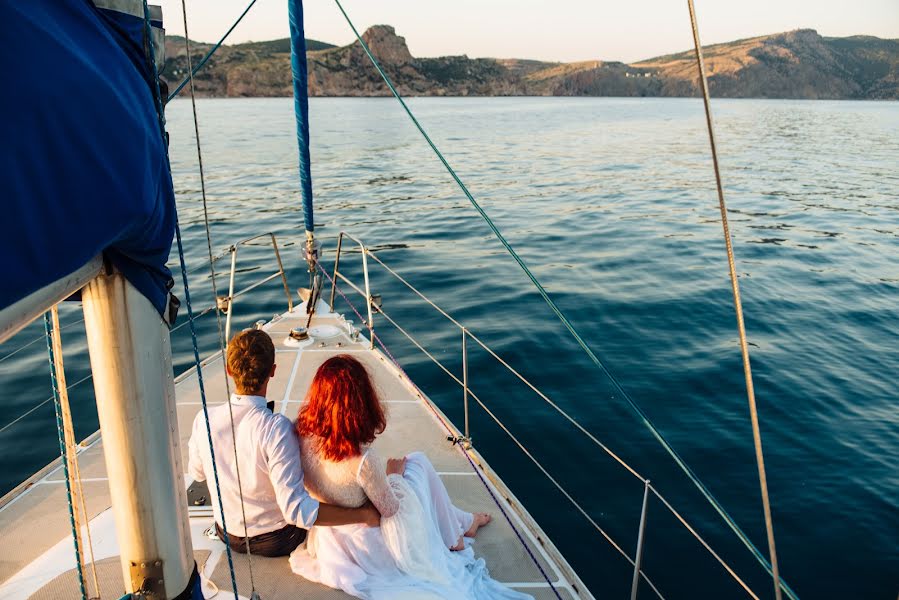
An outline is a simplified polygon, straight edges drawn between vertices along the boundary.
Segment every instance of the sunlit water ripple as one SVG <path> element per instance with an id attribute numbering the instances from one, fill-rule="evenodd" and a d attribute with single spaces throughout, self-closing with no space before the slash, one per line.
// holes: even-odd
<path id="1" fill-rule="evenodd" d="M 894 103 L 721 100 L 713 105 L 748 328 L 782 574 L 803 598 L 895 598 L 899 566 L 899 413 L 894 380 L 899 363 L 899 159 L 899 105 Z M 727 267 L 701 104 L 695 99 L 413 99 L 409 103 L 472 191 L 608 367 L 764 552 L 766 545 Z M 350 230 L 378 250 L 378 255 L 454 315 L 644 475 L 680 510 L 763 598 L 772 594 L 763 572 L 570 338 L 392 101 L 385 99 L 313 99 L 311 105 L 317 231 L 330 250 L 339 230 Z M 295 243 L 301 238 L 292 102 L 288 99 L 201 100 L 198 107 L 215 248 L 269 229 L 280 235 L 294 288 L 304 281 Z M 471 386 L 626 551 L 634 552 L 642 486 L 482 353 L 471 350 Z M 621 597 L 630 585 L 630 566 L 584 522 L 479 409 L 472 413 L 473 439 L 599 596 Z M 743 592 L 657 501 L 649 509 L 645 568 L 667 598 L 739 598 Z M 186 245 L 195 306 L 211 304 L 190 104 L 179 99 L 168 108 L 172 163 Z M 454 371 L 460 371 L 459 332 L 375 267 L 372 286 L 384 295 L 384 307 Z M 54 457 L 56 446 L 51 404 L 0 434 L 3 491 L 9 489 Z M 0 363 L 5 411 L 11 420 L 50 394 L 45 349 L 40 342 Z M 461 391 L 381 319 L 377 331 L 421 386 L 454 418 L 461 419 Z M 88 369 L 79 308 L 66 305 L 63 316 L 69 382 L 80 380 Z M 284 309 L 283 291 L 274 283 L 236 304 L 238 328 Z M 73 390 L 80 437 L 98 426 L 89 382 Z M 249 283 L 273 266 L 269 251 L 259 246 L 240 255 L 241 282 Z M 190 340 L 185 327 L 173 336 L 178 371 L 191 365 Z M 42 333 L 37 323 L 0 348 L 0 358 Z M 204 354 L 215 350 L 215 320 L 205 318 L 199 335 Z M 358 273 L 358 255 L 346 255 L 347 268 Z"/>

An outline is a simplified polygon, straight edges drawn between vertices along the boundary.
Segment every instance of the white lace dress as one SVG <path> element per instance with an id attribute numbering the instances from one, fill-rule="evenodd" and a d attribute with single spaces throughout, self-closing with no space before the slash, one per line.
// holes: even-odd
<path id="1" fill-rule="evenodd" d="M 302 438 L 301 452 L 306 486 L 312 496 L 323 502 L 348 507 L 359 507 L 369 498 L 382 515 L 380 528 L 358 524 L 330 527 L 312 527 L 306 543 L 291 554 L 290 563 L 294 573 L 361 598 L 374 600 L 423 599 L 521 600 L 531 597 L 511 590 L 490 578 L 484 560 L 475 557 L 471 547 L 455 552 L 448 550 L 472 524 L 473 514 L 462 511 L 453 505 L 441 480 L 425 455 L 418 452 L 408 455 L 404 476 L 386 474 L 386 462 L 372 450 L 367 450 L 360 456 L 337 462 L 320 459 L 315 438 Z"/>

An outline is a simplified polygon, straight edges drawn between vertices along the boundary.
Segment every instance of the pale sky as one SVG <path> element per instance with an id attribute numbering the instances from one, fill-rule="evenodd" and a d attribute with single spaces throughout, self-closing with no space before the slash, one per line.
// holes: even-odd
<path id="1" fill-rule="evenodd" d="M 405 38 L 413 56 L 433 56 L 466 54 L 470 57 L 529 58 L 551 61 L 618 60 L 629 62 L 691 48 L 692 41 L 686 0 L 341 0 L 360 32 L 374 24 L 390 24 Z M 885 38 L 899 38 L 899 0 L 695 0 L 703 45 L 801 28 L 814 28 L 824 36 L 873 35 Z M 248 4 L 250 0 L 187 0 L 190 38 L 206 42 L 216 41 Z M 264 40 L 288 37 L 287 0 L 259 0 L 226 43 Z M 305 0 L 306 37 L 340 45 L 351 43 L 354 36 L 332 0 Z M 183 34 L 181 0 L 150 0 L 163 5 L 166 29 L 169 34 Z"/>

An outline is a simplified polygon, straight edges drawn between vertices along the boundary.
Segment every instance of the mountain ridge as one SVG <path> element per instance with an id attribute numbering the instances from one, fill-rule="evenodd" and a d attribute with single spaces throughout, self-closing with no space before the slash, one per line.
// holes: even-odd
<path id="1" fill-rule="evenodd" d="M 660 56 L 632 63 L 597 60 L 566 63 L 512 58 L 469 58 L 465 55 L 415 58 L 402 38 L 390 25 L 375 25 L 362 36 L 401 94 L 411 96 L 647 96 L 686 97 L 698 95 L 695 60 L 691 50 Z M 711 94 L 717 97 L 826 99 L 899 99 L 899 40 L 860 35 L 840 38 L 820 36 L 814 29 L 801 29 L 707 46 L 703 47 Z M 289 39 L 284 39 L 223 46 L 195 78 L 195 88 L 200 96 L 227 97 L 292 96 Z M 357 41 L 344 47 L 307 39 L 309 96 L 385 96 L 391 94 Z M 171 85 L 181 80 L 188 70 L 183 38 L 172 37 L 166 39 L 166 63 L 162 75 Z M 213 45 L 191 41 L 195 64 Z"/>

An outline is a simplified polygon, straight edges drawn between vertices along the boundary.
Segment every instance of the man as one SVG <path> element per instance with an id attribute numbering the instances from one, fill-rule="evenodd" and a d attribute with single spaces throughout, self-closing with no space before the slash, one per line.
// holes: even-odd
<path id="1" fill-rule="evenodd" d="M 370 504 L 354 509 L 319 503 L 305 491 L 298 440 L 292 423 L 285 415 L 275 414 L 267 407 L 266 395 L 268 384 L 276 369 L 274 344 L 268 334 L 260 330 L 248 330 L 235 335 L 228 345 L 226 367 L 227 374 L 233 378 L 235 389 L 230 401 L 234 424 L 233 438 L 228 403 L 213 407 L 208 410 L 225 521 L 229 535 L 224 534 L 214 480 L 208 485 L 215 516 L 217 534 L 237 552 L 246 552 L 246 536 L 249 536 L 250 553 L 266 556 L 287 556 L 306 539 L 306 529 L 314 525 L 331 526 L 353 523 L 380 524 L 380 514 Z M 197 481 L 212 479 L 212 460 L 204 416 L 201 411 L 195 418 L 189 445 L 189 474 Z M 242 486 L 246 523 L 241 508 L 240 487 Z M 235 464 L 235 440 L 237 448 L 237 464 Z"/>

